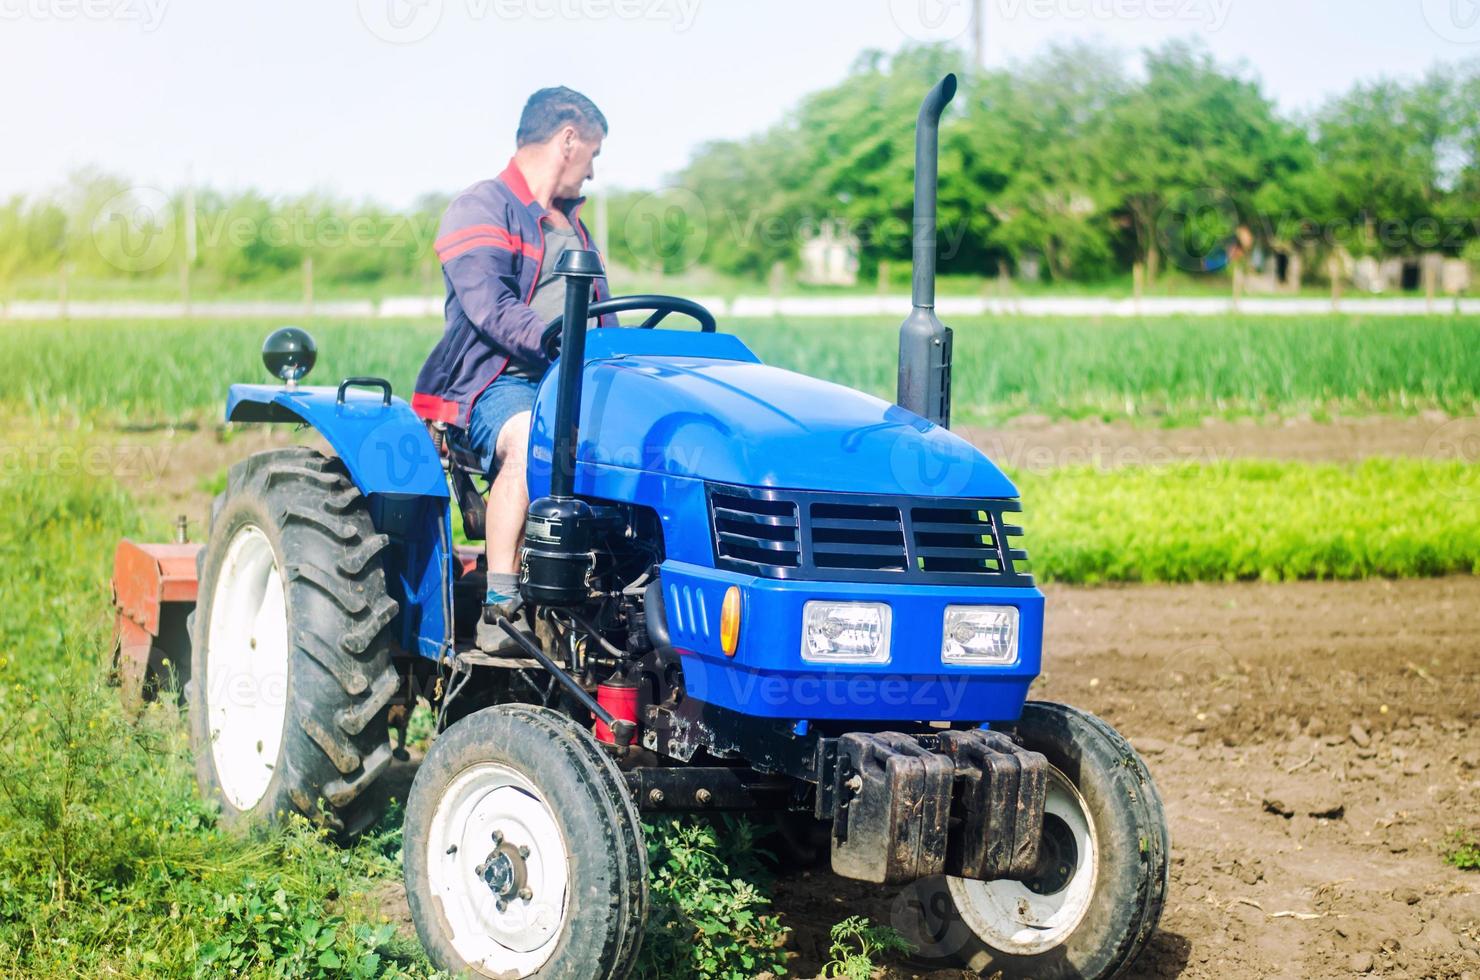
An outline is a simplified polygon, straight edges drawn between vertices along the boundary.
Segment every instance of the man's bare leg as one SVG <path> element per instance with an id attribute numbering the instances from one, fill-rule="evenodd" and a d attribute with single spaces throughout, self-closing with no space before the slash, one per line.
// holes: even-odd
<path id="1" fill-rule="evenodd" d="M 526 480 L 528 436 L 531 416 L 529 412 L 522 412 L 510 418 L 499 432 L 495 447 L 496 475 L 489 492 L 485 524 L 488 583 L 485 612 L 478 629 L 478 647 L 491 652 L 512 646 L 512 641 L 490 621 L 500 615 L 511 615 L 518 604 L 517 572 L 529 499 Z"/>
<path id="2" fill-rule="evenodd" d="M 501 429 L 496 441 L 495 454 L 497 474 L 489 491 L 486 520 L 486 553 L 489 574 L 517 574 L 529 499 L 526 478 L 528 439 L 531 417 L 530 412 L 522 412 L 510 418 Z"/>

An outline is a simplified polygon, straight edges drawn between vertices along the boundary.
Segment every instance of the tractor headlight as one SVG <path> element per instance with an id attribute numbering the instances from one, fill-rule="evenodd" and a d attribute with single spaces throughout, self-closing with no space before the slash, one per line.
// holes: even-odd
<path id="1" fill-rule="evenodd" d="M 890 645 L 891 610 L 887 604 L 871 602 L 838 602 L 813 600 L 805 602 L 803 614 L 802 660 L 814 662 L 882 663 L 889 661 Z"/>
<path id="2" fill-rule="evenodd" d="M 984 664 L 1011 664 L 1017 660 L 1019 612 L 1015 606 L 979 606 L 951 605 L 946 608 L 943 627 L 942 660 L 946 663 L 979 665 Z"/>

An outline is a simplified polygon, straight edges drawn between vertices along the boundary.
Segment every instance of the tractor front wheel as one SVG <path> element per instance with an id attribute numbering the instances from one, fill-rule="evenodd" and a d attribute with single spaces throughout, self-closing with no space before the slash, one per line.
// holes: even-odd
<path id="1" fill-rule="evenodd" d="M 897 922 L 927 960 L 965 967 L 980 975 L 1013 978 L 1111 978 L 1132 962 L 1154 933 L 1167 894 L 1169 838 L 1162 803 L 1144 763 L 1123 737 L 1099 718 L 1069 706 L 1030 701 L 1017 725 L 1004 728 L 1027 748 L 1045 755 L 1050 765 L 1039 866 L 1031 880 L 980 881 L 938 876 L 917 883 L 903 895 Z"/>
<path id="2" fill-rule="evenodd" d="M 616 766 L 585 729 L 550 709 L 511 704 L 482 709 L 456 722 L 436 739 L 416 776 L 409 795 L 403 834 L 404 873 L 408 903 L 420 938 L 434 964 L 452 974 L 494 978 L 575 977 L 604 980 L 626 976 L 635 961 L 644 926 L 647 898 L 646 856 L 638 814 Z"/>
<path id="3" fill-rule="evenodd" d="M 380 554 L 388 539 L 374 530 L 364 498 L 348 478 L 340 462 L 302 447 L 253 455 L 230 469 L 227 490 L 214 510 L 209 542 L 199 555 L 199 600 L 192 624 L 192 668 L 188 694 L 192 744 L 201 791 L 219 801 L 225 822 L 274 821 L 293 811 L 326 824 L 347 839 L 377 820 L 381 803 L 364 794 L 393 758 L 387 732 L 387 709 L 401 682 L 391 658 L 388 628 L 398 606 L 387 594 Z"/>

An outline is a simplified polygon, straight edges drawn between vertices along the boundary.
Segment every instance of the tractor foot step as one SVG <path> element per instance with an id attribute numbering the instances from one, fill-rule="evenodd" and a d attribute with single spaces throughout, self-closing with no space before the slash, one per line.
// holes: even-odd
<path id="1" fill-rule="evenodd" d="M 460 668 L 485 667 L 512 669 L 544 669 L 534 658 L 485 652 L 475 647 L 458 648 L 453 659 L 455 665 Z"/>
<path id="2" fill-rule="evenodd" d="M 901 884 L 940 873 L 985 880 L 1029 877 L 1037 864 L 1047 784 L 1047 760 L 1040 754 L 1028 751 L 1001 733 L 974 729 L 919 736 L 897 733 L 852 733 L 837 739 L 831 785 L 833 806 L 832 868 L 842 876 L 885 884 Z"/>

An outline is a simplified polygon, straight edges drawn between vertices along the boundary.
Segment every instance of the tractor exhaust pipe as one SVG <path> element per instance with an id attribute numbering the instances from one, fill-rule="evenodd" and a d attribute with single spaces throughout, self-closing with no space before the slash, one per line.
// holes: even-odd
<path id="1" fill-rule="evenodd" d="M 901 326 L 897 404 L 943 427 L 950 427 L 950 403 L 952 331 L 941 323 L 935 313 L 937 238 L 938 133 L 940 116 L 957 91 L 957 76 L 948 73 L 924 98 L 917 121 L 913 232 L 912 311 Z"/>

